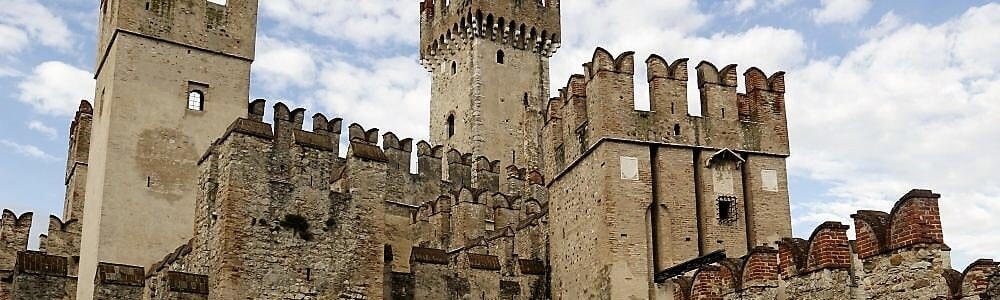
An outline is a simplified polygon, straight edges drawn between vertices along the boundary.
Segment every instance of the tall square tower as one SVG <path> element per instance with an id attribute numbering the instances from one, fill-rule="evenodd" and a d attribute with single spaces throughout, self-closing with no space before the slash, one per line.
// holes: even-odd
<path id="1" fill-rule="evenodd" d="M 95 105 L 82 233 L 78 299 L 93 298 L 94 278 L 98 262 L 108 262 L 146 266 L 191 238 L 195 200 L 197 160 L 233 120 L 247 115 L 250 67 L 254 54 L 258 1 L 252 0 L 102 0 L 100 4 L 100 29 L 97 55 Z"/>
<path id="2" fill-rule="evenodd" d="M 431 142 L 457 149 L 462 152 L 503 160 L 503 164 L 516 164 L 529 167 L 540 167 L 540 135 L 543 122 L 542 113 L 549 94 L 549 58 L 559 48 L 560 34 L 560 4 L 558 0 L 502 0 L 498 1 L 476 0 L 427 0 L 421 4 L 421 61 L 433 76 L 430 132 Z"/>

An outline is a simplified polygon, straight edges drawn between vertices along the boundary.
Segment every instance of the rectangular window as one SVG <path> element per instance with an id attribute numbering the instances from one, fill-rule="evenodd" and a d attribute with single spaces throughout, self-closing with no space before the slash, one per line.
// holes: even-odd
<path id="1" fill-rule="evenodd" d="M 736 201 L 736 198 L 732 196 L 720 196 L 717 200 L 717 216 L 720 224 L 730 224 L 734 223 L 738 218 L 738 213 Z"/>

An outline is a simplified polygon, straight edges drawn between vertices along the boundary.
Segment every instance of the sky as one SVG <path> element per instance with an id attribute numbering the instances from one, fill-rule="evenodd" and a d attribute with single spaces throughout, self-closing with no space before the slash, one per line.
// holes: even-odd
<path id="1" fill-rule="evenodd" d="M 829 219 L 852 225 L 849 215 L 858 210 L 890 210 L 897 199 L 912 188 L 932 189 L 943 195 L 940 202 L 947 244 L 953 248 L 953 266 L 960 270 L 977 257 L 1000 259 L 1000 175 L 1000 156 L 989 154 L 1000 147 L 1000 4 L 992 1 L 938 0 L 727 0 L 720 1 L 664 0 L 567 0 L 562 3 L 563 26 L 561 50 L 551 59 L 553 91 L 559 88 L 571 74 L 579 73 L 598 45 L 616 53 L 637 50 L 637 60 L 654 53 L 667 59 L 690 58 L 693 64 L 705 59 L 719 65 L 740 64 L 739 73 L 754 65 L 769 73 L 786 70 L 787 101 L 792 157 L 788 160 L 794 234 L 807 238 L 815 226 Z M 427 138 L 431 76 L 418 63 L 418 0 L 265 0 L 261 2 L 256 59 L 252 71 L 251 97 L 282 101 L 357 123 L 418 139 Z M 45 229 L 48 214 L 61 215 L 68 127 L 80 99 L 93 99 L 98 2 L 91 0 L 0 0 L 0 91 L 0 190 L 0 205 L 16 212 L 35 211 L 34 244 Z M 637 65 L 637 109 L 647 107 L 642 66 Z"/>

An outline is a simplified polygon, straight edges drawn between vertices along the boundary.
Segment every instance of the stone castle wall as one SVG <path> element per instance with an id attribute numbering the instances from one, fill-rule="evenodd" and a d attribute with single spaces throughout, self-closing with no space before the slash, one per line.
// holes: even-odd
<path id="1" fill-rule="evenodd" d="M 990 278 L 1000 273 L 1000 264 L 989 260 L 978 260 L 961 273 L 951 269 L 949 249 L 944 242 L 938 210 L 938 195 L 926 190 L 915 190 L 903 196 L 891 213 L 862 211 L 854 215 L 857 241 L 849 241 L 846 232 L 849 227 L 836 222 L 825 223 L 817 228 L 809 239 L 784 239 L 777 250 L 767 247 L 760 247 L 747 256 L 701 267 L 690 277 L 673 278 L 669 284 L 676 290 L 673 299 L 949 299 L 992 299 Z M 769 252 L 776 255 L 761 255 Z"/>
<path id="2" fill-rule="evenodd" d="M 303 129 L 307 111 L 276 103 L 267 124 L 265 101 L 244 102 L 254 47 L 257 0 L 230 0 L 224 5 L 198 0 L 102 1 L 96 109 L 84 101 L 72 124 L 66 174 L 66 202 L 63 217 L 51 217 L 39 251 L 26 251 L 32 214 L 4 211 L 0 225 L 0 299 L 76 299 L 78 284 L 85 299 L 408 299 L 996 299 L 1000 290 L 1000 263 L 978 260 L 963 272 L 953 271 L 941 228 L 936 193 L 916 190 L 904 196 L 890 213 L 862 211 L 853 216 L 857 241 L 848 240 L 849 225 L 825 222 L 807 239 L 792 239 L 786 166 L 789 147 L 782 71 L 769 76 L 755 67 L 745 71 L 746 93 L 738 92 L 736 64 L 719 68 L 706 61 L 695 66 L 696 78 L 690 78 L 687 58 L 670 62 L 655 54 L 646 59 L 651 111 L 635 111 L 635 63 L 632 51 L 615 56 L 602 48 L 549 102 L 549 59 L 560 46 L 561 26 L 559 0 L 490 1 L 427 0 L 421 3 L 421 62 L 433 75 L 430 144 L 353 124 L 343 133 L 343 120 L 312 115 L 312 129 Z M 719 250 L 735 258 L 723 259 L 664 282 L 659 275 Z M 207 99 L 202 110 L 185 110 L 171 101 L 196 90 Z M 687 80 L 697 80 L 702 115 L 691 116 L 687 107 Z M 85 211 L 102 219 L 81 222 Z M 130 99 L 153 99 L 137 107 Z"/>
<path id="3" fill-rule="evenodd" d="M 441 288 L 460 294 L 501 294 L 500 287 L 507 286 L 507 293 L 537 293 L 542 274 L 523 275 L 516 267 L 520 261 L 544 270 L 546 253 L 544 237 L 546 202 L 540 174 L 515 167 L 507 168 L 506 186 L 501 187 L 498 162 L 443 149 L 418 142 L 418 174 L 409 173 L 412 139 L 399 140 L 393 133 L 384 134 L 380 148 L 378 129 L 367 130 L 356 124 L 349 126 L 349 146 L 346 158 L 339 157 L 336 148 L 341 130 L 340 120 L 329 121 L 322 115 L 313 116 L 313 131 L 301 130 L 305 110 L 290 110 L 282 104 L 275 105 L 274 125 L 263 123 L 264 103 L 256 100 L 249 108 L 251 118 L 238 120 L 201 160 L 201 176 L 195 239 L 152 267 L 147 280 L 162 280 L 172 272 L 207 275 L 212 297 L 262 298 L 307 297 L 361 297 L 372 300 L 392 291 L 405 293 L 398 285 L 416 284 L 432 277 L 449 275 L 455 279 Z M 444 253 L 440 270 L 428 275 L 414 270 L 413 247 L 430 247 Z M 148 290 L 158 285 L 147 282 Z"/>

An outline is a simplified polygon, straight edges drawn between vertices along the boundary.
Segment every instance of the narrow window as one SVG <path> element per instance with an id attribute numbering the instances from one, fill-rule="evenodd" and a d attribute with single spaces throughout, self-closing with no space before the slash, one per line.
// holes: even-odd
<path id="1" fill-rule="evenodd" d="M 720 223 L 725 224 L 729 224 L 735 222 L 737 218 L 736 205 L 736 198 L 731 196 L 720 196 L 717 201 L 718 217 Z"/>
<path id="2" fill-rule="evenodd" d="M 725 108 L 722 108 L 721 111 L 722 118 L 725 118 L 726 117 L 726 113 Z"/>
<path id="3" fill-rule="evenodd" d="M 670 107 L 671 113 L 671 114 L 675 114 L 675 105 L 672 101 L 671 105 L 671 109 Z"/>
<path id="4" fill-rule="evenodd" d="M 457 73 L 457 64 L 456 62 L 452 62 L 451 69 L 451 71 L 453 75 Z"/>
<path id="5" fill-rule="evenodd" d="M 450 138 L 454 136 L 455 132 L 455 119 L 454 115 L 449 115 L 447 119 L 447 132 L 448 138 Z"/>
<path id="6" fill-rule="evenodd" d="M 674 135 L 677 136 L 681 135 L 681 128 L 679 124 L 675 124 L 673 129 L 674 131 Z"/>
<path id="7" fill-rule="evenodd" d="M 554 152 L 555 160 L 557 167 L 557 168 L 562 169 L 565 165 L 565 153 L 563 145 L 558 145 L 560 146 L 557 146 Z"/>
<path id="8" fill-rule="evenodd" d="M 505 54 L 502 50 L 498 50 L 497 53 L 497 57 L 496 59 L 498 64 L 504 64 L 505 62 Z"/>
<path id="9" fill-rule="evenodd" d="M 528 106 L 529 101 L 529 97 L 528 93 L 524 93 L 523 96 L 523 104 L 524 106 Z"/>
<path id="10" fill-rule="evenodd" d="M 188 99 L 188 110 L 202 111 L 204 108 L 204 93 L 199 90 L 194 90 L 189 92 Z"/>

